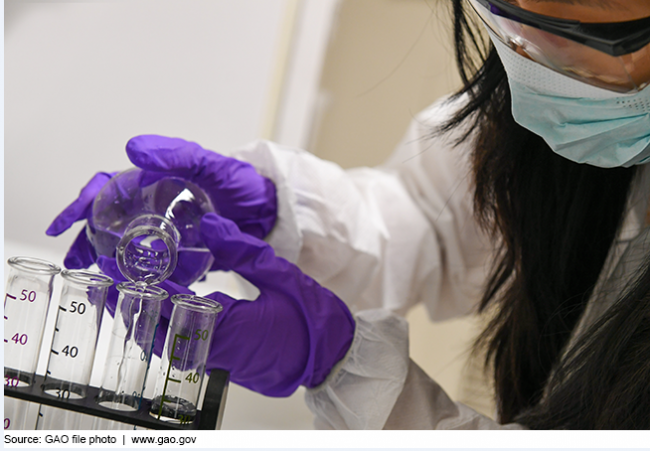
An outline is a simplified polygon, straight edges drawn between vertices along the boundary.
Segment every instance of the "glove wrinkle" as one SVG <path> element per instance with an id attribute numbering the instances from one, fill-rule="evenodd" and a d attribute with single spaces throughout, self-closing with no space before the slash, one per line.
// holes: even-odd
<path id="1" fill-rule="evenodd" d="M 204 241 L 221 265 L 238 273 L 260 290 L 260 294 L 254 302 L 232 301 L 218 318 L 214 338 L 214 345 L 209 358 L 212 367 L 230 368 L 232 381 L 267 396 L 282 397 L 290 395 L 301 385 L 310 387 L 322 382 L 335 364 L 344 356 L 351 343 L 354 332 L 354 321 L 345 304 L 285 259 L 276 256 L 274 250 L 265 242 L 241 232 L 233 222 L 215 214 L 206 214 L 201 223 L 201 233 Z M 245 341 L 233 341 L 234 337 L 246 337 Z M 219 302 L 220 294 L 212 298 Z"/>
<path id="2" fill-rule="evenodd" d="M 61 212 L 53 221 L 46 231 L 46 235 L 51 236 L 57 236 L 67 230 L 76 222 L 88 218 L 91 212 L 92 204 L 96 196 L 104 185 L 116 173 L 97 172 L 91 179 L 80 191 L 79 197 Z"/>
<path id="3" fill-rule="evenodd" d="M 199 144 L 178 139 L 154 135 L 143 135 L 132 138 L 127 144 L 127 154 L 132 163 L 144 170 L 184 178 L 202 188 L 211 200 L 219 214 L 234 221 L 244 230 L 260 238 L 266 237 L 273 227 L 277 214 L 277 201 L 274 184 L 259 174 L 252 165 L 202 148 Z"/>
<path id="4" fill-rule="evenodd" d="M 93 246 L 88 239 L 85 228 L 80 231 L 64 259 L 64 266 L 68 269 L 84 269 L 90 267 L 96 261 L 97 256 Z"/>

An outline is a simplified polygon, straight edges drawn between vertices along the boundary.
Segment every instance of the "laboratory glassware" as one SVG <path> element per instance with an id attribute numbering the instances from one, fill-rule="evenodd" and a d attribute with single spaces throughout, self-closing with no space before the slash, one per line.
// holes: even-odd
<path id="1" fill-rule="evenodd" d="M 13 257 L 8 260 L 10 271 L 7 282 L 4 309 L 4 351 L 5 385 L 18 386 L 31 385 L 36 368 L 47 315 L 52 293 L 54 276 L 60 272 L 60 268 L 52 263 L 40 259 L 25 257 Z"/>
<path id="2" fill-rule="evenodd" d="M 211 268 L 214 258 L 200 237 L 200 221 L 203 215 L 215 210 L 208 196 L 197 185 L 177 177 L 157 175 L 135 168 L 120 173 L 111 178 L 96 196 L 92 208 L 92 215 L 86 228 L 87 235 L 98 255 L 116 258 L 120 271 L 131 281 L 155 284 L 169 277 L 171 281 L 186 287 L 199 279 Z"/>
<path id="3" fill-rule="evenodd" d="M 63 270 L 61 274 L 64 281 L 62 288 L 49 358 L 43 388 L 44 393 L 63 399 L 78 399 L 86 397 L 87 387 L 90 380 L 101 322 L 109 287 L 113 284 L 113 280 L 105 275 L 85 270 Z M 80 420 L 80 414 L 46 406 L 41 406 L 37 425 L 38 429 L 57 430 L 78 429 L 77 424 Z"/>
<path id="4" fill-rule="evenodd" d="M 27 257 L 12 257 L 7 260 L 10 268 L 7 280 L 4 307 L 4 370 L 5 386 L 18 387 L 32 385 L 37 364 L 53 287 L 54 276 L 60 272 L 59 266 L 44 260 Z M 4 418 L 5 429 L 25 429 L 28 421 L 29 403 L 13 399 L 5 399 Z"/>
<path id="5" fill-rule="evenodd" d="M 117 285 L 119 294 L 102 382 L 97 402 L 104 407 L 119 410 L 137 410 L 140 406 L 145 387 L 148 370 L 150 363 L 163 300 L 169 296 L 165 290 L 155 286 L 126 282 Z"/>
<path id="6" fill-rule="evenodd" d="M 183 424 L 194 421 L 201 391 L 216 318 L 222 307 L 217 301 L 189 294 L 176 294 L 171 299 L 174 304 L 167 333 L 165 346 L 161 358 L 161 364 L 157 379 L 150 411 L 151 415 L 160 420 Z"/>

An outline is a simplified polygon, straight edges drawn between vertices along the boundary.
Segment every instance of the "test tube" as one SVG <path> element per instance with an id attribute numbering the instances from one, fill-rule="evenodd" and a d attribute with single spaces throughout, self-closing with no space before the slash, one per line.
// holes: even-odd
<path id="1" fill-rule="evenodd" d="M 196 416 L 198 403 L 204 377 L 206 364 L 211 342 L 212 333 L 217 315 L 223 308 L 220 304 L 211 299 L 185 294 L 176 294 L 171 299 L 174 304 L 155 388 L 150 410 L 150 414 L 160 420 L 181 424 L 192 423 Z"/>
<path id="2" fill-rule="evenodd" d="M 132 411 L 137 410 L 140 406 L 152 353 L 156 331 L 159 323 L 162 301 L 168 297 L 168 292 L 155 286 L 126 282 L 118 285 L 119 295 L 102 383 L 97 401 L 101 405 L 110 409 Z"/>
<path id="3" fill-rule="evenodd" d="M 60 267 L 44 260 L 27 257 L 13 257 L 8 260 L 10 270 L 6 285 L 4 308 L 4 370 L 5 386 L 22 387 L 32 385 L 37 364 L 53 287 L 54 276 L 60 272 Z M 26 402 L 13 399 L 5 399 L 5 429 L 25 429 L 28 409 Z"/>
<path id="4" fill-rule="evenodd" d="M 64 279 L 51 348 L 43 389 L 46 394 L 63 399 L 78 399 L 86 397 L 87 387 L 90 381 L 97 342 L 108 289 L 113 283 L 112 279 L 105 275 L 84 270 L 63 270 L 61 274 Z M 81 414 L 41 405 L 36 429 L 59 430 L 77 429 Z"/>

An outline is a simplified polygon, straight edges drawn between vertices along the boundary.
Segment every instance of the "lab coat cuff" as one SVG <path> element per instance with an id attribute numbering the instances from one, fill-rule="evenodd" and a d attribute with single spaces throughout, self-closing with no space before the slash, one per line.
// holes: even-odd
<path id="1" fill-rule="evenodd" d="M 296 212 L 297 200 L 295 190 L 291 185 L 287 175 L 291 172 L 292 155 L 304 152 L 298 149 L 294 149 L 278 145 L 269 141 L 259 140 L 232 151 L 231 156 L 254 166 L 259 174 L 271 180 L 275 184 L 278 206 L 276 225 L 265 239 L 274 249 L 277 255 L 293 263 L 297 262 L 303 242 L 303 237 Z"/>
<path id="2" fill-rule="evenodd" d="M 317 425 L 324 428 L 341 429 L 382 429 L 402 390 L 408 371 L 408 325 L 404 319 L 383 309 L 361 311 L 355 315 L 356 327 L 353 343 L 345 357 L 335 366 L 326 380 L 317 387 L 307 390 L 306 401 L 309 408 L 315 414 Z"/>

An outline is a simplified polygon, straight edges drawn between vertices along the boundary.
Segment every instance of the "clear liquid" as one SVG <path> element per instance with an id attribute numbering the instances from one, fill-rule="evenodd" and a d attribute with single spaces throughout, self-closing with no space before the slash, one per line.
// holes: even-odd
<path id="1" fill-rule="evenodd" d="M 180 247 L 178 251 L 178 262 L 175 270 L 169 279 L 183 286 L 187 286 L 203 277 L 211 265 L 213 258 L 209 250 L 205 248 L 186 248 Z M 159 274 L 159 268 L 170 258 L 166 248 L 158 251 L 144 247 L 138 249 L 134 247 L 126 252 L 127 258 L 131 260 L 133 272 L 141 272 L 141 279 L 146 283 L 149 277 L 156 278 Z M 116 248 L 121 236 L 113 232 L 96 230 L 93 236 L 93 243 L 99 254 L 115 258 Z"/>
<path id="2" fill-rule="evenodd" d="M 115 395 L 107 399 L 103 398 L 98 399 L 97 403 L 103 407 L 113 410 L 126 411 L 137 411 L 140 405 L 141 397 L 137 396 L 129 395 Z"/>
<path id="3" fill-rule="evenodd" d="M 200 237 L 200 220 L 204 214 L 215 211 L 210 201 L 200 188 L 182 179 L 169 177 L 146 186 L 141 186 L 143 171 L 136 168 L 119 174 L 109 181 L 97 196 L 93 206 L 92 220 L 86 230 L 87 234 L 97 253 L 115 259 L 117 246 L 130 221 L 143 214 L 154 214 L 166 218 L 172 222 L 180 234 L 180 240 L 178 244 L 178 262 L 170 280 L 183 286 L 187 286 L 203 277 L 212 264 L 213 258 Z M 147 283 L 148 279 L 156 280 L 159 273 L 170 257 L 168 248 L 157 237 L 153 236 L 134 243 L 126 252 L 130 267 L 141 276 L 138 279 Z"/>
<path id="4" fill-rule="evenodd" d="M 192 403 L 184 399 L 173 396 L 165 396 L 165 400 L 161 407 L 161 402 L 162 396 L 157 396 L 152 402 L 150 409 L 150 415 L 160 420 L 182 424 L 188 424 L 194 421 L 197 411 L 196 406 Z"/>
<path id="5" fill-rule="evenodd" d="M 161 281 L 169 275 L 166 271 L 171 267 L 173 259 L 177 256 L 177 252 L 174 247 L 170 248 L 174 244 L 165 242 L 165 237 L 160 230 L 143 227 L 136 227 L 130 230 L 133 234 L 134 238 L 127 242 L 118 244 L 117 255 L 123 255 L 123 266 L 120 266 L 120 270 L 132 281 L 147 284 L 154 284 Z"/>

